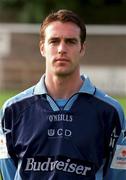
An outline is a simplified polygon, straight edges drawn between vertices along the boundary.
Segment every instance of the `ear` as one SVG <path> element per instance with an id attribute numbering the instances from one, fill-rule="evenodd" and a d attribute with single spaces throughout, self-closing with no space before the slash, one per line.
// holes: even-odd
<path id="1" fill-rule="evenodd" d="M 82 58 L 85 54 L 86 47 L 86 43 L 85 41 L 82 45 L 81 43 L 81 48 L 80 53 Z"/>
<path id="2" fill-rule="evenodd" d="M 44 48 L 44 44 L 41 40 L 39 44 L 40 50 L 40 52 L 43 57 L 45 57 Z"/>

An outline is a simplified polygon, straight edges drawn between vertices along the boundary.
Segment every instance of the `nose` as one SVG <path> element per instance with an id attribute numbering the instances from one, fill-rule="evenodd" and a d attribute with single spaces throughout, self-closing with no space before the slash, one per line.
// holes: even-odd
<path id="1" fill-rule="evenodd" d="M 58 47 L 58 53 L 61 54 L 65 54 L 66 52 L 66 48 L 67 50 L 66 45 L 64 41 L 61 41 Z"/>

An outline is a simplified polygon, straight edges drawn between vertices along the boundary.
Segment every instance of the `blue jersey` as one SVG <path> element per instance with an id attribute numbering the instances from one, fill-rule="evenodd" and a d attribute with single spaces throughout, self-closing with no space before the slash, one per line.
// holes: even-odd
<path id="1" fill-rule="evenodd" d="M 108 96 L 94 86 L 86 76 L 81 78 L 84 78 L 84 83 L 79 92 L 72 96 L 62 104 L 60 100 L 55 101 L 52 97 L 49 96 L 44 85 L 44 75 L 38 84 L 12 98 L 5 103 L 1 111 L 1 115 L 0 144 L 1 144 L 0 151 L 0 170 L 4 180 L 59 180 L 118 180 L 122 180 L 126 179 L 126 155 L 125 136 L 126 138 L 124 115 L 122 109 L 117 101 Z"/>

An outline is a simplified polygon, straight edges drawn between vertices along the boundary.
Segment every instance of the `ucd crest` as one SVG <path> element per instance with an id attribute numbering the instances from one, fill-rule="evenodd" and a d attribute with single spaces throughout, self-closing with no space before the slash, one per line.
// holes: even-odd
<path id="1" fill-rule="evenodd" d="M 51 137 L 55 135 L 55 129 L 48 129 L 48 136 L 52 136 Z"/>

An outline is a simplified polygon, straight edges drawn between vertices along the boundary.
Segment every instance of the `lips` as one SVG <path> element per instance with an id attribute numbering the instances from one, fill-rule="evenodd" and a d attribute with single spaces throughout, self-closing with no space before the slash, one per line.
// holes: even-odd
<path id="1" fill-rule="evenodd" d="M 69 59 L 65 58 L 57 58 L 56 57 L 55 62 L 70 62 Z"/>

